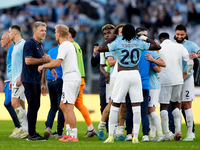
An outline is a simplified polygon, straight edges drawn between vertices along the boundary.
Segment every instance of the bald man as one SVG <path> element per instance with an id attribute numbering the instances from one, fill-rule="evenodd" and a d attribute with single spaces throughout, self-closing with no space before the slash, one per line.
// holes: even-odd
<path id="1" fill-rule="evenodd" d="M 9 90 L 9 85 L 11 77 L 12 79 L 11 66 L 11 57 L 14 45 L 12 41 L 10 39 L 8 34 L 10 33 L 4 33 L 1 38 L 1 46 L 5 48 L 6 50 L 7 48 L 7 58 L 6 62 L 7 66 L 7 76 L 8 80 L 4 81 L 6 84 L 5 89 L 4 87 L 5 96 L 5 100 L 4 105 L 8 111 L 13 121 L 15 128 L 13 131 L 13 133 L 8 137 L 16 137 L 17 133 L 21 131 L 20 128 L 21 127 L 17 116 L 15 111 L 11 104 L 11 90 Z"/>

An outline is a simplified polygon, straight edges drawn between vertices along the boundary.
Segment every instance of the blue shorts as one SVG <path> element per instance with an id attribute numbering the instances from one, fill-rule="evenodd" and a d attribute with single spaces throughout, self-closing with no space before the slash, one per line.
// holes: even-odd
<path id="1" fill-rule="evenodd" d="M 10 80 L 8 83 L 7 81 L 5 88 L 4 87 L 5 96 L 5 100 L 4 104 L 6 105 L 10 103 L 11 103 L 12 97 L 11 99 L 12 92 L 13 91 L 9 90 L 9 86 Z"/>

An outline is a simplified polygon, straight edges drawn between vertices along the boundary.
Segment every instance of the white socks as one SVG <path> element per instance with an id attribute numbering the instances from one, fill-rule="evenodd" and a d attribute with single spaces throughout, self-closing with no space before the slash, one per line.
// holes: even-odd
<path id="1" fill-rule="evenodd" d="M 149 136 L 154 138 L 156 133 L 156 129 L 153 122 L 153 118 L 149 115 L 148 114 L 149 118 L 149 122 L 150 124 L 149 125 L 150 129 Z"/>
<path id="2" fill-rule="evenodd" d="M 174 118 L 175 132 L 175 133 L 179 133 L 180 131 L 180 118 L 181 114 L 180 116 L 180 110 L 177 108 L 173 110 L 172 113 L 172 114 Z"/>
<path id="3" fill-rule="evenodd" d="M 133 118 L 133 129 L 134 137 L 138 137 L 139 130 L 140 126 L 141 114 L 141 106 L 134 106 L 133 108 L 132 106 Z"/>
<path id="4" fill-rule="evenodd" d="M 119 135 L 123 135 L 123 132 L 124 126 L 117 126 L 116 131 L 116 133 L 114 134 Z"/>
<path id="5" fill-rule="evenodd" d="M 70 129 L 71 131 L 70 126 L 69 124 L 66 124 L 66 135 L 70 135 Z"/>
<path id="6" fill-rule="evenodd" d="M 92 124 L 87 127 L 88 129 L 88 131 L 92 131 L 94 128 Z"/>
<path id="7" fill-rule="evenodd" d="M 105 129 L 106 122 L 100 121 L 99 125 L 98 126 L 98 130 L 101 131 Z"/>
<path id="8" fill-rule="evenodd" d="M 162 124 L 165 135 L 165 138 L 170 138 L 169 132 L 169 128 L 168 123 L 169 125 L 168 121 L 169 122 L 168 114 L 167 110 L 162 110 L 160 113 Z"/>
<path id="9" fill-rule="evenodd" d="M 21 124 L 22 128 L 22 130 L 27 131 L 28 131 L 28 124 L 27 119 L 26 112 L 21 106 L 17 108 L 16 107 L 15 111 Z"/>
<path id="10" fill-rule="evenodd" d="M 193 137 L 193 131 L 192 133 L 193 125 L 193 113 L 192 108 L 188 108 L 190 109 L 185 110 L 187 125 L 188 130 L 187 135 L 188 135 L 192 137 Z"/>
<path id="11" fill-rule="evenodd" d="M 157 135 L 159 136 L 163 136 L 162 129 L 159 116 L 158 115 L 155 111 L 150 114 L 150 115 L 153 121 L 153 123 L 157 131 Z"/>
<path id="12" fill-rule="evenodd" d="M 182 118 L 182 109 L 178 110 L 180 111 L 180 132 L 181 130 Z"/>
<path id="13" fill-rule="evenodd" d="M 27 116 L 26 109 L 22 110 L 24 111 L 24 115 L 23 119 L 22 126 L 24 130 L 24 131 L 28 131 L 28 123 Z"/>
<path id="14" fill-rule="evenodd" d="M 77 128 L 74 128 L 70 130 L 70 136 L 73 138 L 77 138 Z"/>
<path id="15" fill-rule="evenodd" d="M 117 126 L 117 121 L 119 109 L 119 107 L 116 107 L 111 105 L 110 113 L 109 118 L 109 136 L 113 136 L 114 134 L 115 126 Z"/>

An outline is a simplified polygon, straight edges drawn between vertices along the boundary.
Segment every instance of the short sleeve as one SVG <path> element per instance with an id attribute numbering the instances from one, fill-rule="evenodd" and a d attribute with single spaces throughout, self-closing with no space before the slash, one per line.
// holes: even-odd
<path id="1" fill-rule="evenodd" d="M 113 52 L 106 52 L 106 60 L 107 58 L 108 57 L 113 57 Z"/>
<path id="2" fill-rule="evenodd" d="M 109 50 L 109 51 L 113 51 L 117 49 L 116 48 L 118 44 L 118 40 L 114 40 L 113 42 L 107 45 Z"/>
<path id="3" fill-rule="evenodd" d="M 182 51 L 183 56 L 182 54 L 182 56 L 184 61 L 188 61 L 189 59 L 189 54 L 187 50 L 184 46 L 181 45 L 183 50 Z"/>
<path id="4" fill-rule="evenodd" d="M 192 51 L 193 53 L 197 53 L 200 49 L 200 47 L 196 44 L 193 42 L 191 43 L 193 43 L 192 46 Z"/>
<path id="5" fill-rule="evenodd" d="M 23 48 L 24 54 L 25 59 L 27 57 L 34 57 L 34 48 L 32 47 L 36 47 L 31 43 L 33 42 L 28 42 L 30 41 L 26 42 L 25 43 Z"/>
<path id="6" fill-rule="evenodd" d="M 150 43 L 145 42 L 141 40 L 137 40 L 140 41 L 140 50 L 145 51 L 143 50 L 148 50 L 150 46 Z"/>
<path id="7" fill-rule="evenodd" d="M 67 54 L 68 50 L 65 49 L 65 43 L 63 44 L 61 44 L 58 49 L 58 52 L 57 59 L 62 59 L 63 60 Z M 68 48 L 70 48 L 69 46 Z"/>
<path id="8" fill-rule="evenodd" d="M 148 51 L 152 56 L 154 59 L 158 59 L 160 57 L 158 53 L 155 51 Z"/>

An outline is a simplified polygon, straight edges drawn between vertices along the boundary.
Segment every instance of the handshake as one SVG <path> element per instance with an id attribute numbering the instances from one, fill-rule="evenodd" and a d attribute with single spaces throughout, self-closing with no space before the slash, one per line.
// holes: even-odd
<path id="1" fill-rule="evenodd" d="M 43 61 L 43 65 L 44 63 L 48 63 L 52 60 L 51 59 L 50 55 L 45 54 L 45 55 L 42 56 Z"/>

